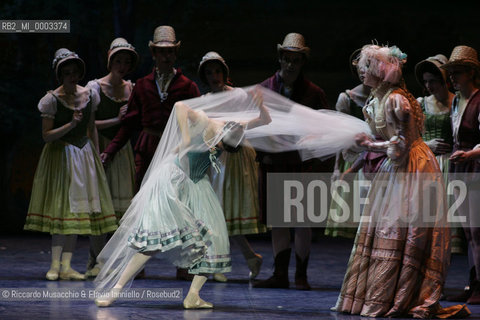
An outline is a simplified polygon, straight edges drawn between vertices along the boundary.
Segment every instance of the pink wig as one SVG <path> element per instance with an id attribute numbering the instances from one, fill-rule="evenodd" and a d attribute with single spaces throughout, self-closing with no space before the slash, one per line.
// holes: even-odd
<path id="1" fill-rule="evenodd" d="M 406 60 L 407 55 L 405 53 L 401 52 L 399 48 L 395 46 L 390 47 L 386 46 L 370 45 L 366 45 L 361 49 L 360 58 L 358 63 L 358 67 L 375 76 L 381 79 L 385 82 L 388 82 L 392 84 L 398 84 L 402 77 L 402 67 Z"/>

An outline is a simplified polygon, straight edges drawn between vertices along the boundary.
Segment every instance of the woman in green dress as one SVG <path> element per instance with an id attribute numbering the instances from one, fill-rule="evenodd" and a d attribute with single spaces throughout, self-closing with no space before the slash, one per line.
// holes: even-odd
<path id="1" fill-rule="evenodd" d="M 107 68 L 110 72 L 105 77 L 88 82 L 87 87 L 96 92 L 100 98 L 95 117 L 95 122 L 98 132 L 99 148 L 101 153 L 105 149 L 118 132 L 122 116 L 126 113 L 128 100 L 133 89 L 133 82 L 124 80 L 125 76 L 134 70 L 138 60 L 138 56 L 134 47 L 123 38 L 117 38 L 112 41 L 108 53 Z M 127 143 L 106 166 L 105 171 L 117 220 L 119 221 L 127 209 L 134 194 L 135 169 L 133 152 L 131 144 Z M 98 274 L 100 267 L 96 262 L 96 258 L 105 244 L 105 236 L 92 236 L 90 243 L 90 256 L 86 275 L 93 277 Z"/>
<path id="2" fill-rule="evenodd" d="M 415 67 L 415 74 L 417 81 L 428 95 L 417 99 L 421 106 L 425 117 L 423 137 L 424 141 L 434 153 L 444 175 L 446 184 L 448 180 L 449 164 L 449 158 L 451 154 L 452 148 L 451 108 L 453 99 L 455 95 L 449 90 L 447 72 L 439 67 L 449 61 L 443 54 L 438 54 L 419 62 Z M 452 232 L 451 247 L 452 253 L 465 253 L 466 249 L 466 244 L 462 228 L 453 228 Z"/>
<path id="3" fill-rule="evenodd" d="M 226 168 L 219 174 L 213 174 L 212 183 L 220 199 L 225 217 L 228 233 L 230 237 L 240 248 L 250 270 L 250 279 L 255 279 L 259 272 L 263 260 L 261 255 L 257 254 L 250 245 L 245 235 L 262 233 L 266 232 L 266 226 L 261 223 L 259 215 L 258 192 L 257 182 L 258 178 L 258 165 L 255 160 L 256 156 L 255 150 L 246 142 L 237 150 L 226 150 L 234 152 L 225 152 L 220 159 Z M 200 63 L 198 73 L 200 78 L 209 88 L 211 93 L 235 90 L 228 83 L 229 69 L 224 59 L 217 53 L 212 51 L 205 54 Z M 222 273 L 214 273 L 214 280 L 225 283 L 228 279 Z"/>
<path id="4" fill-rule="evenodd" d="M 42 135 L 46 144 L 43 149 L 34 178 L 31 199 L 24 229 L 52 233 L 52 260 L 50 269 L 45 276 L 49 280 L 82 280 L 86 277 L 74 270 L 70 265 L 77 235 L 101 235 L 116 230 L 117 223 L 104 171 L 98 153 L 97 133 L 94 121 L 94 115 L 99 97 L 92 91 L 77 84 L 85 73 L 84 62 L 73 51 L 63 48 L 56 51 L 53 66 L 57 78 L 61 85 L 56 89 L 47 93 L 40 101 L 38 105 L 42 118 Z"/>
<path id="5" fill-rule="evenodd" d="M 449 60 L 443 55 L 439 54 L 428 58 L 418 63 L 415 67 L 415 75 L 418 82 L 429 95 L 417 98 L 417 100 L 420 104 L 425 115 L 425 126 L 423 134 L 423 138 L 426 143 L 434 153 L 442 171 L 447 176 L 449 165 L 448 159 L 451 153 L 452 147 L 452 132 L 450 116 L 452 102 L 455 95 L 450 91 L 448 87 L 446 71 L 439 68 Z"/>

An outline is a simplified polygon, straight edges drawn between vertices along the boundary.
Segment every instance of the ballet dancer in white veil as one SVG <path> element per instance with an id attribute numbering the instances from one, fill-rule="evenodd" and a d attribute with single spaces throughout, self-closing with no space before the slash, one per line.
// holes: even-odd
<path id="1" fill-rule="evenodd" d="M 184 308 L 212 308 L 213 304 L 200 299 L 199 291 L 207 279 L 206 274 L 230 272 L 231 268 L 228 235 L 220 203 L 207 177 L 207 170 L 211 165 L 214 170 L 219 170 L 217 159 L 225 144 L 236 149 L 246 138 L 254 148 L 271 152 L 291 150 L 301 150 L 305 159 L 335 154 L 339 150 L 352 147 L 355 135 L 361 132 L 369 133 L 368 126 L 361 120 L 329 110 L 316 111 L 293 102 L 267 89 L 258 87 L 236 88 L 227 92 L 208 95 L 176 103 L 154 157 L 146 174 L 141 187 L 124 216 L 118 229 L 100 254 L 99 259 L 104 265 L 95 281 L 97 290 L 110 290 L 108 295 L 96 299 L 97 306 L 110 306 L 115 300 L 114 293 L 130 285 L 134 277 L 151 257 L 158 254 L 180 268 L 187 268 L 194 277 L 187 295 L 183 302 Z M 293 124 L 291 119 L 300 119 Z"/>

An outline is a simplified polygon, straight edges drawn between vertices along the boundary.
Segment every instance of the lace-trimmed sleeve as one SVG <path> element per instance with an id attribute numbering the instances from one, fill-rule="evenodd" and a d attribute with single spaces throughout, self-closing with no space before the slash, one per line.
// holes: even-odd
<path id="1" fill-rule="evenodd" d="M 57 111 L 57 102 L 55 98 L 51 92 L 48 92 L 44 97 L 43 96 L 39 102 L 38 107 L 38 108 L 41 113 L 41 117 L 43 118 L 47 118 L 54 119 Z"/>

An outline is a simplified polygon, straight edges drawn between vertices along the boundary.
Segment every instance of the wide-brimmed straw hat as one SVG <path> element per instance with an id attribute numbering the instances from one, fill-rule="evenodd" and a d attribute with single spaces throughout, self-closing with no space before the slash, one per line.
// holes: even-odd
<path id="1" fill-rule="evenodd" d="M 85 63 L 76 53 L 65 48 L 60 48 L 55 52 L 52 67 L 55 71 L 55 74 L 58 81 L 60 81 L 60 76 L 59 72 L 62 65 L 68 62 L 72 61 L 76 62 L 79 68 L 80 74 L 80 79 L 84 78 L 85 72 Z"/>
<path id="2" fill-rule="evenodd" d="M 306 55 L 307 56 L 309 56 L 310 52 L 310 48 L 305 45 L 305 41 L 304 36 L 298 33 L 290 33 L 286 35 L 282 44 L 277 44 L 277 49 L 279 53 L 283 51 L 286 51 L 302 53 Z"/>
<path id="3" fill-rule="evenodd" d="M 198 68 L 198 74 L 201 80 L 205 83 L 207 83 L 207 82 L 204 71 L 205 65 L 208 62 L 215 61 L 219 62 L 222 67 L 223 71 L 224 80 L 226 81 L 229 75 L 229 69 L 225 61 L 222 56 L 220 56 L 217 52 L 211 51 L 210 51 L 203 56 Z"/>
<path id="4" fill-rule="evenodd" d="M 476 71 L 477 75 L 480 75 L 480 63 L 478 57 L 477 51 L 473 48 L 466 46 L 456 46 L 453 50 L 449 59 L 448 62 L 441 66 L 441 68 L 447 70 L 447 71 L 451 68 L 455 66 L 464 66 L 472 68 Z"/>
<path id="5" fill-rule="evenodd" d="M 438 55 L 433 56 L 421 61 L 415 65 L 415 74 L 417 82 L 423 87 L 425 87 L 423 81 L 423 73 L 428 72 L 435 73 L 440 75 L 445 83 L 447 82 L 447 74 L 446 70 L 441 68 L 442 66 L 446 64 L 448 60 L 447 57 L 441 54 L 436 54 Z"/>
<path id="6" fill-rule="evenodd" d="M 173 28 L 170 26 L 160 26 L 155 29 L 153 39 L 154 40 L 149 42 L 149 47 L 156 47 L 163 48 L 172 47 L 177 48 L 180 46 L 181 42 L 176 40 L 175 32 Z"/>
<path id="7" fill-rule="evenodd" d="M 137 53 L 135 50 L 134 46 L 133 46 L 125 39 L 120 37 L 113 40 L 110 46 L 110 48 L 108 52 L 107 65 L 107 69 L 110 70 L 111 66 L 111 61 L 114 55 L 119 52 L 122 51 L 128 52 L 131 55 L 132 59 L 132 66 L 129 72 L 133 71 L 137 64 L 139 58 Z"/>

